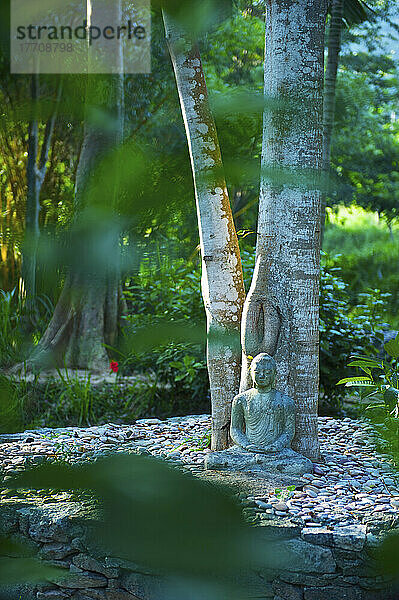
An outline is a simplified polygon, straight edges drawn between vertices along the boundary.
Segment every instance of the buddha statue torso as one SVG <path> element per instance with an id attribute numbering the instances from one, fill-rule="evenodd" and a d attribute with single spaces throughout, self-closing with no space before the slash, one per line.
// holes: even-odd
<path id="1" fill-rule="evenodd" d="M 292 407 L 287 405 L 287 400 L 290 401 L 289 397 L 285 397 L 274 389 L 266 393 L 262 393 L 253 388 L 237 397 L 237 402 L 241 404 L 245 423 L 245 433 L 249 442 L 258 446 L 268 446 L 274 443 L 284 431 L 286 419 L 284 414 Z M 293 402 L 288 402 L 293 408 Z"/>

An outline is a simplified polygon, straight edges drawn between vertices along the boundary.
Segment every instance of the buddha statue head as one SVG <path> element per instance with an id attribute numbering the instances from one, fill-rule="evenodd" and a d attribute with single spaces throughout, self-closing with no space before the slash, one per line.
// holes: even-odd
<path id="1" fill-rule="evenodd" d="M 265 353 L 260 353 L 252 360 L 250 369 L 254 387 L 262 391 L 269 391 L 274 389 L 276 376 L 276 363 L 273 357 Z"/>

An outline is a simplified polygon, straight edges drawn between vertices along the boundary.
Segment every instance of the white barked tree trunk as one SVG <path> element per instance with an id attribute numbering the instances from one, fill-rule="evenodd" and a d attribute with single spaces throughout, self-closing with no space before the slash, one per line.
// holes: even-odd
<path id="1" fill-rule="evenodd" d="M 175 74 L 188 143 L 194 181 L 202 261 L 202 292 L 207 320 L 208 339 L 207 356 L 212 408 L 212 450 L 220 450 L 228 447 L 231 403 L 239 388 L 241 356 L 239 337 L 242 309 L 245 296 L 239 248 L 224 175 L 216 128 L 209 103 L 206 83 L 198 49 L 169 15 L 164 12 L 164 18 L 166 37 Z"/>
<path id="2" fill-rule="evenodd" d="M 274 108 L 265 110 L 263 132 L 262 167 L 255 271 L 243 314 L 242 343 L 245 356 L 266 352 L 276 359 L 278 370 L 277 388 L 292 397 L 296 404 L 296 433 L 293 444 L 294 449 L 313 460 L 319 457 L 317 418 L 319 378 L 319 266 L 320 244 L 320 191 L 317 187 L 322 159 L 322 102 L 324 37 L 326 10 L 326 0 L 266 0 L 265 83 L 265 97 L 275 99 Z M 242 390 L 248 387 L 248 361 L 244 361 L 241 385 Z"/>

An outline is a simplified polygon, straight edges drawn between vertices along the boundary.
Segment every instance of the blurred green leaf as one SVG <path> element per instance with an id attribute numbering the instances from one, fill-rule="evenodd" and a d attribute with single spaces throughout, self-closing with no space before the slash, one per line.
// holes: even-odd
<path id="1" fill-rule="evenodd" d="M 382 574 L 397 578 L 399 575 L 399 565 L 397 559 L 399 555 L 399 534 L 391 532 L 383 541 L 382 544 L 378 547 L 374 553 L 374 556 L 378 563 L 378 566 Z"/>
<path id="2" fill-rule="evenodd" d="M 0 586 L 18 583 L 35 583 L 64 574 L 63 570 L 46 565 L 32 556 L 33 554 L 32 548 L 22 542 L 17 542 L 5 536 L 0 536 Z"/>
<path id="3" fill-rule="evenodd" d="M 100 542 L 119 556 L 140 564 L 163 570 L 170 575 L 208 576 L 232 574 L 238 568 L 247 568 L 255 558 L 256 545 L 244 521 L 239 507 L 225 490 L 214 485 L 208 484 L 168 466 L 162 461 L 139 456 L 113 456 L 82 467 L 71 467 L 60 465 L 47 465 L 21 474 L 10 484 L 16 487 L 90 490 L 99 498 L 103 516 L 99 522 L 93 525 L 92 536 L 93 542 Z"/>
<path id="4" fill-rule="evenodd" d="M 394 358 L 398 358 L 399 356 L 399 343 L 395 340 L 393 339 L 384 344 L 384 348 L 388 354 Z"/>

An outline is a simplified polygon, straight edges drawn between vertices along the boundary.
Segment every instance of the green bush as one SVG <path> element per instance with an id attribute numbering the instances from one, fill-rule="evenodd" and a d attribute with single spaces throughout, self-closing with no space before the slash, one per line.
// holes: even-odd
<path id="1" fill-rule="evenodd" d="M 0 368 L 7 368 L 20 361 L 22 361 L 28 348 L 33 344 L 37 344 L 53 312 L 53 305 L 47 296 L 41 295 L 28 302 L 19 296 L 15 288 L 10 293 L 0 289 Z"/>
<path id="2" fill-rule="evenodd" d="M 1 366 L 9 366 L 17 358 L 22 340 L 19 325 L 21 317 L 21 304 L 17 297 L 15 288 L 11 293 L 0 289 L 0 362 Z"/>
<path id="3" fill-rule="evenodd" d="M 384 344 L 384 356 L 352 356 L 352 360 L 347 367 L 357 367 L 359 375 L 343 378 L 336 385 L 343 385 L 350 390 L 356 390 L 360 405 L 364 412 L 365 416 L 372 420 L 376 428 L 388 442 L 397 460 L 399 449 L 399 393 L 398 386 L 399 364 L 399 333 L 395 338 L 388 341 Z"/>
<path id="4" fill-rule="evenodd" d="M 385 300 L 383 312 L 385 320 L 389 322 L 393 329 L 399 328 L 399 271 L 397 267 L 399 263 L 399 242 L 378 242 L 373 245 L 371 249 L 360 248 L 347 255 L 340 254 L 331 259 L 331 264 L 339 268 L 341 277 L 347 286 L 348 300 L 352 306 L 362 303 L 361 294 L 369 288 L 378 289 L 385 294 Z"/>
<path id="5" fill-rule="evenodd" d="M 378 290 L 369 290 L 360 295 L 361 304 L 351 307 L 348 285 L 340 278 L 340 268 L 330 266 L 328 257 L 324 257 L 327 264 L 323 265 L 321 270 L 320 309 L 320 410 L 322 414 L 340 413 L 341 409 L 341 404 L 347 393 L 345 389 L 337 386 L 337 375 L 345 377 L 350 375 L 350 370 L 347 365 L 351 354 L 366 354 L 375 352 L 381 336 L 381 331 L 384 326 L 381 315 L 387 297 Z"/>
<path id="6" fill-rule="evenodd" d="M 385 298 L 383 310 L 384 319 L 395 329 L 399 328 L 399 271 L 397 267 L 399 260 L 399 228 L 397 223 L 392 223 L 390 230 L 386 222 L 378 217 L 377 213 L 365 211 L 358 207 L 353 206 L 349 208 L 339 207 L 335 213 L 329 212 L 329 223 L 326 228 L 323 247 L 330 256 L 329 262 L 330 267 L 340 267 L 340 276 L 347 285 L 348 297 L 351 306 L 362 303 L 360 295 L 368 289 L 378 289 L 383 293 L 390 293 Z"/>
<path id="7" fill-rule="evenodd" d="M 84 426 L 102 424 L 110 422 L 123 423 L 130 423 L 138 418 L 150 416 L 170 416 L 179 405 L 168 397 L 168 404 L 164 402 L 166 394 L 161 392 L 151 381 L 142 381 L 130 382 L 120 386 L 112 383 L 92 384 L 88 375 L 80 380 L 73 376 L 60 381 L 54 379 L 43 382 L 37 377 L 34 381 L 10 379 L 0 374 L 0 431 L 10 432 L 33 428 L 50 427 Z"/>
<path id="8" fill-rule="evenodd" d="M 122 354 L 118 357 L 121 374 L 142 374 L 151 377 L 151 383 L 137 383 L 141 389 L 140 396 L 147 409 L 147 414 L 159 416 L 168 416 L 209 411 L 210 402 L 209 387 L 206 366 L 206 355 L 205 344 L 173 343 L 161 343 L 149 351 L 141 353 L 134 348 L 134 336 L 143 329 L 157 332 L 160 320 L 172 321 L 178 324 L 197 325 L 205 331 L 205 316 L 201 297 L 200 268 L 179 259 L 156 268 L 142 267 L 138 275 L 127 282 L 125 296 L 128 306 L 128 313 L 123 330 L 126 345 L 122 337 Z M 132 404 L 138 409 L 136 397 Z"/>
<path id="9" fill-rule="evenodd" d="M 320 409 L 322 414 L 338 414 L 341 410 L 341 403 L 346 394 L 345 389 L 336 386 L 338 374 L 350 374 L 346 365 L 352 352 L 364 353 L 373 352 L 378 341 L 378 333 L 382 327 L 382 314 L 387 297 L 376 289 L 358 295 L 358 305 L 352 306 L 347 284 L 342 279 L 334 258 L 324 255 L 321 274 L 320 313 Z M 159 385 L 143 391 L 147 396 L 147 404 L 151 414 L 171 414 L 175 411 L 199 412 L 199 408 L 209 411 L 209 394 L 204 346 L 192 344 L 168 344 L 143 354 L 130 351 L 121 362 L 121 373 L 151 373 Z M 129 315 L 126 320 L 130 333 L 138 331 L 140 327 L 153 327 L 155 332 L 159 317 L 185 322 L 205 324 L 205 317 L 200 292 L 200 267 L 181 262 L 153 272 L 146 271 L 130 281 L 126 293 L 129 309 Z M 254 264 L 254 252 L 242 251 L 242 258 L 245 284 L 248 291 Z"/>
<path id="10" fill-rule="evenodd" d="M 174 261 L 163 264 L 157 268 L 143 265 L 138 274 L 128 280 L 126 284 L 125 295 L 129 308 L 129 324 L 141 323 L 143 316 L 155 315 L 174 320 L 193 320 L 197 322 L 204 322 L 204 312 L 201 298 L 200 271 L 198 266 L 188 263 L 182 259 L 175 259 Z"/>

